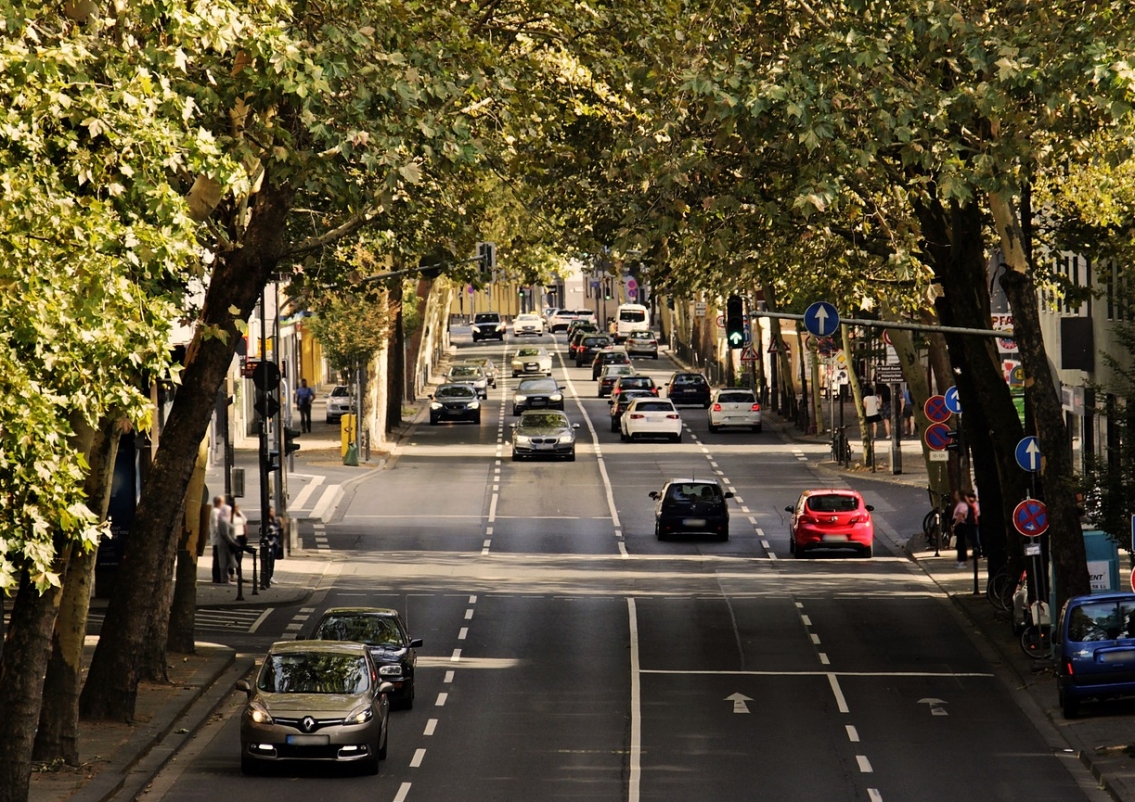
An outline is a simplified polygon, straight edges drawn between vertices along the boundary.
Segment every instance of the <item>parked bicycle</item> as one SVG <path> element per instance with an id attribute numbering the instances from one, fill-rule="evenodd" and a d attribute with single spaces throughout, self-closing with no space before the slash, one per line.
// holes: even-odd
<path id="1" fill-rule="evenodd" d="M 1048 606 L 1044 601 L 1034 601 L 1028 605 L 1028 612 L 1025 626 L 1020 636 L 1020 644 L 1023 652 L 1032 659 L 1036 660 L 1047 659 L 1051 657 L 1051 621 Z"/>
<path id="2" fill-rule="evenodd" d="M 928 547 L 934 549 L 935 557 L 939 555 L 941 550 L 949 547 L 950 529 L 950 495 L 946 493 L 940 494 L 936 504 L 934 502 L 934 491 L 929 490 L 933 507 L 924 517 L 922 524 L 923 533 L 926 538 Z"/>
<path id="3" fill-rule="evenodd" d="M 831 457 L 833 461 L 850 466 L 852 461 L 852 452 L 850 444 L 846 436 L 844 427 L 838 427 L 834 429 L 831 444 Z"/>

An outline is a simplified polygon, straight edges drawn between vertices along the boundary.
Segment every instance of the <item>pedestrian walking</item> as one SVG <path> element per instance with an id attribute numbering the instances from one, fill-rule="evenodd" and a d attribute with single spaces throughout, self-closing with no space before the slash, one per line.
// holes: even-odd
<path id="1" fill-rule="evenodd" d="M 975 558 L 980 556 L 980 546 L 977 535 L 978 531 L 979 511 L 974 491 L 970 490 L 963 493 L 955 491 L 954 496 L 956 501 L 952 515 L 952 530 L 956 539 L 957 557 L 957 569 L 965 569 L 967 562 L 967 547 L 972 547 Z"/>
<path id="2" fill-rule="evenodd" d="M 232 508 L 219 498 L 221 504 L 217 521 L 217 546 L 215 550 L 215 558 L 220 564 L 220 580 L 222 584 L 231 583 L 235 574 L 235 560 L 234 553 L 239 547 L 233 535 L 231 516 L 232 516 Z"/>
<path id="3" fill-rule="evenodd" d="M 300 387 L 296 390 L 295 395 L 296 403 L 300 414 L 301 432 L 312 432 L 312 421 L 311 412 L 315 395 L 314 390 L 309 387 L 306 379 L 301 379 Z"/>
<path id="4" fill-rule="evenodd" d="M 877 383 L 875 392 L 876 396 L 879 400 L 879 413 L 884 430 L 884 438 L 890 438 L 891 434 L 891 418 L 892 412 L 890 387 L 885 383 Z"/>
<path id="5" fill-rule="evenodd" d="M 233 558 L 237 575 L 241 575 L 243 553 L 248 552 L 252 554 L 253 550 L 248 546 L 247 525 L 247 518 L 239 508 L 234 499 L 231 503 L 231 522 L 233 538 L 238 546 L 233 552 Z"/>
<path id="6" fill-rule="evenodd" d="M 880 402 L 879 398 L 875 393 L 874 388 L 870 388 L 863 397 L 862 404 L 864 411 L 866 423 L 871 437 L 876 439 L 878 432 L 877 427 L 882 418 L 880 411 Z"/>
<path id="7" fill-rule="evenodd" d="M 272 583 L 274 572 L 274 565 L 277 558 L 283 556 L 283 521 L 276 513 L 274 507 L 270 506 L 268 510 L 268 516 L 263 529 L 260 543 L 261 565 L 260 588 L 267 590 Z"/>
<path id="8" fill-rule="evenodd" d="M 210 512 L 209 535 L 209 541 L 212 548 L 212 582 L 216 584 L 222 584 L 224 575 L 223 570 L 226 564 L 221 555 L 221 542 L 219 528 L 219 521 L 224 503 L 222 496 L 216 496 L 213 500 L 213 506 Z"/>
<path id="9" fill-rule="evenodd" d="M 904 387 L 901 394 L 901 400 L 902 404 L 901 413 L 902 435 L 908 437 L 915 437 L 914 403 L 909 387 Z"/>

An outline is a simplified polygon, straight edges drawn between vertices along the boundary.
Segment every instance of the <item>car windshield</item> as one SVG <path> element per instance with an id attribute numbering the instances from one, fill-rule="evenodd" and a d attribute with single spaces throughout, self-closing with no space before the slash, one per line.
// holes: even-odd
<path id="1" fill-rule="evenodd" d="M 1072 609 L 1068 626 L 1068 636 L 1071 641 L 1082 642 L 1135 638 L 1135 599 L 1130 600 L 1093 602 L 1084 603 Z"/>
<path id="2" fill-rule="evenodd" d="M 539 412 L 535 413 L 526 413 L 522 415 L 517 428 L 548 428 L 567 427 L 569 424 L 566 416 L 551 412 Z"/>
<path id="3" fill-rule="evenodd" d="M 628 376 L 620 379 L 619 384 L 620 389 L 637 388 L 648 388 L 653 387 L 653 381 L 650 377 Z"/>
<path id="4" fill-rule="evenodd" d="M 516 391 L 520 394 L 543 393 L 557 392 L 559 388 L 557 383 L 553 380 L 544 379 L 546 380 L 531 380 L 521 382 Z"/>
<path id="5" fill-rule="evenodd" d="M 727 393 L 723 392 L 718 397 L 719 403 L 753 403 L 754 397 L 751 393 L 743 392 L 731 392 Z"/>
<path id="6" fill-rule="evenodd" d="M 648 402 L 640 402 L 635 405 L 635 410 L 641 412 L 674 412 L 673 405 L 665 401 L 650 401 Z"/>
<path id="7" fill-rule="evenodd" d="M 722 498 L 722 491 L 716 484 L 708 483 L 676 483 L 671 485 L 667 494 L 668 499 L 674 501 L 717 500 Z"/>
<path id="8" fill-rule="evenodd" d="M 809 497 L 807 501 L 807 508 L 814 512 L 850 512 L 856 510 L 859 505 L 858 499 L 853 496 L 838 494 L 818 495 Z"/>
<path id="9" fill-rule="evenodd" d="M 493 313 L 477 313 L 474 318 L 474 323 L 494 323 L 499 322 L 500 319 L 499 314 Z"/>
<path id="10" fill-rule="evenodd" d="M 476 393 L 472 388 L 461 385 L 444 385 L 439 388 L 435 394 L 435 398 L 458 399 L 468 399 L 476 397 Z"/>
<path id="11" fill-rule="evenodd" d="M 517 351 L 516 355 L 519 357 L 540 356 L 541 354 L 541 349 L 533 348 L 522 348 Z"/>
<path id="12" fill-rule="evenodd" d="M 617 365 L 606 368 L 605 376 L 611 378 L 633 375 L 634 369 L 629 365 Z"/>
<path id="13" fill-rule="evenodd" d="M 450 376 L 460 378 L 479 377 L 481 374 L 481 369 L 476 366 L 455 366 L 450 371 Z"/>
<path id="14" fill-rule="evenodd" d="M 333 614 L 325 618 L 316 629 L 313 637 L 317 640 L 329 640 L 359 642 L 372 646 L 399 647 L 403 645 L 401 634 L 395 622 L 388 616 L 364 614 Z"/>
<path id="15" fill-rule="evenodd" d="M 331 391 L 331 396 L 336 397 L 344 397 L 349 395 L 349 389 L 345 386 L 337 386 Z"/>
<path id="16" fill-rule="evenodd" d="M 366 660 L 358 655 L 317 652 L 291 652 L 280 654 L 269 654 L 258 677 L 257 686 L 260 690 L 273 693 L 335 694 L 357 694 L 367 691 L 370 681 Z"/>

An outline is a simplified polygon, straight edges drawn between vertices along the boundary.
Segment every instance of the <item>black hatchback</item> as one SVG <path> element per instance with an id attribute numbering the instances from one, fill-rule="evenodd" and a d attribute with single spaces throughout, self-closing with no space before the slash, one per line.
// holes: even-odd
<path id="1" fill-rule="evenodd" d="M 576 367 L 583 367 L 592 363 L 597 353 L 601 350 L 610 346 L 612 342 L 608 336 L 596 333 L 586 332 L 575 345 L 574 355 Z"/>
<path id="2" fill-rule="evenodd" d="M 727 500 L 733 497 L 734 493 L 724 491 L 718 482 L 711 480 L 673 479 L 660 491 L 653 491 L 648 495 L 656 501 L 655 516 L 655 535 L 660 540 L 665 540 L 674 535 L 683 534 L 709 534 L 722 541 L 729 540 L 729 514 Z"/>
<path id="3" fill-rule="evenodd" d="M 329 608 L 319 620 L 312 633 L 311 639 L 358 642 L 366 645 L 382 681 L 393 683 L 392 701 L 394 705 L 406 709 L 412 708 L 415 695 L 414 677 L 416 665 L 416 649 L 422 647 L 422 639 L 409 637 L 404 622 L 396 610 L 388 608 L 354 607 Z"/>
<path id="4" fill-rule="evenodd" d="M 678 372 L 672 375 L 666 386 L 666 396 L 676 405 L 695 405 L 708 408 L 711 402 L 711 390 L 708 382 L 702 374 L 690 372 Z"/>

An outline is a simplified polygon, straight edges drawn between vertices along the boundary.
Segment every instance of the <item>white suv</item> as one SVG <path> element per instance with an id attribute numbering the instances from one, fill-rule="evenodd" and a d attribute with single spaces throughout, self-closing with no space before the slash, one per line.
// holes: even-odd
<path id="1" fill-rule="evenodd" d="M 562 331 L 566 331 L 570 322 L 578 317 L 578 313 L 576 311 L 564 309 L 557 309 L 550 318 L 548 322 L 548 330 L 552 333 L 556 333 Z"/>

